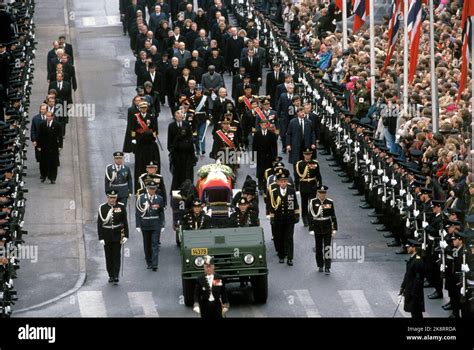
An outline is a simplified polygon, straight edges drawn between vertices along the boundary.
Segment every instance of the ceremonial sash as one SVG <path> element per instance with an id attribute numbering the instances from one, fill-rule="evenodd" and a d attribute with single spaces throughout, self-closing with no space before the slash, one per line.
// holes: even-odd
<path id="1" fill-rule="evenodd" d="M 223 130 L 218 130 L 216 133 L 221 139 L 224 143 L 232 149 L 235 149 L 235 145 L 234 144 L 222 131 Z"/>
<path id="2" fill-rule="evenodd" d="M 139 113 L 135 115 L 140 126 L 143 131 L 144 132 L 148 130 L 149 130 L 149 129 L 147 125 L 141 117 L 141 116 Z"/>
<path id="3" fill-rule="evenodd" d="M 246 106 L 249 110 L 253 110 L 252 109 L 249 99 L 247 97 L 243 96 L 243 100 Z"/>
<path id="4" fill-rule="evenodd" d="M 206 102 L 207 98 L 207 96 L 203 95 L 199 104 L 195 110 L 195 113 L 199 113 L 203 107 L 205 102 Z"/>
<path id="5" fill-rule="evenodd" d="M 261 107 L 257 107 L 255 110 L 255 111 L 260 118 L 260 119 L 264 121 L 268 121 L 263 112 L 260 108 Z"/>

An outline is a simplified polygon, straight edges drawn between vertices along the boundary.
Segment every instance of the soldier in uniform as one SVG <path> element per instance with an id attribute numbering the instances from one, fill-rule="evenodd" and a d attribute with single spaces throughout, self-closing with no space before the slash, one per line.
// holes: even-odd
<path id="1" fill-rule="evenodd" d="M 229 307 L 225 286 L 222 277 L 218 274 L 215 273 L 215 268 L 213 260 L 210 256 L 204 256 L 204 275 L 197 278 L 196 280 L 194 294 L 194 302 L 193 311 L 201 315 L 202 318 L 215 319 L 223 318 Z"/>
<path id="2" fill-rule="evenodd" d="M 313 149 L 308 148 L 303 151 L 303 155 L 304 159 L 297 162 L 295 166 L 296 177 L 297 176 L 299 180 L 299 186 L 301 197 L 302 217 L 304 226 L 307 227 L 308 225 L 308 203 L 316 191 L 318 187 L 320 187 L 322 180 L 318 161 L 314 159 L 311 159 L 313 154 Z"/>
<path id="3" fill-rule="evenodd" d="M 146 166 L 146 172 L 140 175 L 138 180 L 140 189 L 137 192 L 137 196 L 145 192 L 146 186 L 149 182 L 154 181 L 157 185 L 157 194 L 163 197 L 164 207 L 168 206 L 167 205 L 167 194 L 163 176 L 157 172 L 158 170 L 158 164 L 154 161 L 150 161 Z"/>
<path id="4" fill-rule="evenodd" d="M 249 205 L 249 210 L 254 212 L 258 218 L 259 212 L 259 201 L 257 193 L 257 185 L 254 179 L 248 174 L 242 186 L 242 191 L 237 192 L 233 198 L 232 203 L 234 207 L 237 207 L 239 202 L 241 198 L 245 198 Z"/>
<path id="5" fill-rule="evenodd" d="M 230 131 L 230 124 L 231 120 L 229 118 L 225 118 L 221 123 L 222 129 L 215 132 L 214 137 L 214 141 L 211 154 L 210 153 L 211 158 L 216 159 L 220 159 L 222 164 L 229 165 L 235 170 L 236 162 L 231 162 L 229 161 L 236 158 L 236 153 L 240 148 L 241 141 L 239 137 L 238 133 Z"/>
<path id="6" fill-rule="evenodd" d="M 249 209 L 249 202 L 245 197 L 241 197 L 238 203 L 238 207 L 234 213 L 230 217 L 229 223 L 229 227 L 246 227 L 259 226 L 260 222 L 257 213 Z"/>
<path id="7" fill-rule="evenodd" d="M 142 232 L 143 238 L 145 257 L 147 269 L 152 269 L 157 272 L 158 266 L 159 244 L 161 231 L 164 219 L 163 210 L 164 206 L 163 197 L 156 194 L 157 184 L 151 180 L 146 187 L 147 192 L 142 194 L 137 198 L 136 207 L 136 226 L 138 232 Z"/>
<path id="8" fill-rule="evenodd" d="M 317 196 L 309 201 L 309 212 L 311 216 L 310 230 L 314 232 L 316 251 L 316 260 L 319 272 L 323 272 L 323 266 L 325 274 L 330 274 L 331 260 L 331 241 L 337 230 L 337 221 L 335 213 L 334 204 L 332 200 L 326 197 L 328 188 L 327 186 L 320 186 L 317 190 Z"/>
<path id="9" fill-rule="evenodd" d="M 211 217 L 203 212 L 203 203 L 199 199 L 195 199 L 193 203 L 191 210 L 183 216 L 182 223 L 182 230 L 200 230 L 209 229 L 211 226 Z"/>
<path id="10" fill-rule="evenodd" d="M 268 210 L 270 214 L 270 219 L 273 229 L 274 239 L 278 254 L 279 259 L 279 263 L 284 263 L 284 258 L 287 257 L 287 265 L 293 266 L 294 248 L 293 242 L 294 226 L 299 221 L 300 211 L 297 199 L 296 192 L 293 187 L 288 186 L 289 171 L 286 169 L 281 169 L 276 175 L 277 181 L 277 185 L 270 190 L 268 203 L 269 205 Z"/>
<path id="11" fill-rule="evenodd" d="M 122 203 L 117 202 L 118 192 L 114 190 L 107 191 L 107 203 L 101 204 L 98 211 L 97 226 L 99 242 L 104 246 L 107 271 L 109 275 L 109 283 L 119 284 L 119 275 L 121 260 L 121 246 L 127 242 L 129 235 L 126 207 Z"/>
<path id="12" fill-rule="evenodd" d="M 191 97 L 192 108 L 195 112 L 195 120 L 197 128 L 197 139 L 196 148 L 198 152 L 201 156 L 206 153 L 205 148 L 205 134 L 207 122 L 208 121 L 209 105 L 208 97 L 202 93 L 202 87 L 199 83 L 198 85 L 196 85 L 195 95 Z"/>
<path id="13" fill-rule="evenodd" d="M 259 119 L 259 123 L 261 127 L 261 129 L 255 133 L 253 141 L 253 150 L 256 154 L 256 174 L 258 181 L 259 192 L 262 193 L 265 187 L 265 171 L 271 167 L 272 159 L 276 158 L 278 150 L 277 141 L 278 136 L 273 132 L 268 129 L 269 123 L 267 119 Z"/>
<path id="14" fill-rule="evenodd" d="M 132 142 L 135 146 L 137 143 L 139 138 L 147 131 L 151 131 L 156 138 L 157 134 L 157 123 L 156 119 L 148 110 L 148 104 L 145 100 L 139 103 L 139 112 L 135 114 L 131 121 L 130 127 L 131 133 Z"/>
<path id="15" fill-rule="evenodd" d="M 401 287 L 399 295 L 405 298 L 404 305 L 404 311 L 411 313 L 413 319 L 422 319 L 424 310 L 425 312 L 424 301 L 424 293 L 423 289 L 424 273 L 424 263 L 417 250 L 421 245 L 421 243 L 412 239 L 408 239 L 408 243 L 405 245 L 411 257 L 407 262 L 405 275 Z"/>
<path id="16" fill-rule="evenodd" d="M 133 184 L 131 172 L 129 167 L 123 164 L 123 152 L 114 152 L 113 156 L 114 158 L 114 164 L 110 164 L 106 167 L 105 178 L 105 191 L 106 193 L 113 189 L 118 192 L 118 202 L 122 203 L 127 206 L 128 197 L 133 191 Z"/>

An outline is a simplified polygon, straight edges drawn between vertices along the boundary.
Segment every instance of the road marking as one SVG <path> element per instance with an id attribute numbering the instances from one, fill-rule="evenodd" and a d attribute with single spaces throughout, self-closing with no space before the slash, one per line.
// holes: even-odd
<path id="1" fill-rule="evenodd" d="M 152 292 L 129 292 L 128 297 L 131 307 L 135 317 L 159 317 L 153 297 Z"/>
<path id="2" fill-rule="evenodd" d="M 285 290 L 284 293 L 287 297 L 287 298 L 291 296 L 296 295 L 296 296 L 303 308 L 306 314 L 306 317 L 317 318 L 321 317 L 320 313 L 315 304 L 314 301 L 311 296 L 308 289 L 304 289 L 300 290 Z"/>
<path id="3" fill-rule="evenodd" d="M 83 26 L 88 27 L 95 26 L 96 24 L 96 19 L 93 17 L 84 17 L 83 16 L 82 21 Z"/>
<path id="4" fill-rule="evenodd" d="M 376 317 L 372 310 L 364 294 L 363 290 L 340 290 L 338 292 L 341 297 L 343 301 L 349 308 L 349 312 L 352 317 Z"/>
<path id="5" fill-rule="evenodd" d="M 80 312 L 82 317 L 106 317 L 107 315 L 103 295 L 101 291 L 81 291 L 77 293 Z"/>
<path id="6" fill-rule="evenodd" d="M 398 308 L 398 312 L 404 317 L 411 317 L 411 315 L 403 310 L 404 305 L 404 301 L 402 302 L 400 302 L 400 304 Z M 391 291 L 393 292 L 387 292 L 389 293 L 392 300 L 395 304 L 396 305 L 398 305 L 398 294 L 399 293 Z M 391 317 L 393 316 L 393 312 L 392 314 L 388 316 Z"/>

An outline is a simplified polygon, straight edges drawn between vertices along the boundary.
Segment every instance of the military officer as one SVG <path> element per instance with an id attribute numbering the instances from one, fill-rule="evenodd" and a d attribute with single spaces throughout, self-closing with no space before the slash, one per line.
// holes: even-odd
<path id="1" fill-rule="evenodd" d="M 199 199 L 195 199 L 193 203 L 191 210 L 183 216 L 182 223 L 182 230 L 200 230 L 209 229 L 211 226 L 211 217 L 203 212 L 203 203 Z"/>
<path id="2" fill-rule="evenodd" d="M 304 159 L 297 162 L 295 168 L 296 175 L 299 179 L 299 186 L 301 197 L 302 217 L 304 226 L 307 227 L 308 225 L 308 203 L 316 191 L 316 190 L 321 184 L 322 180 L 318 160 L 312 159 L 313 149 L 308 148 L 303 151 L 303 155 Z"/>
<path id="3" fill-rule="evenodd" d="M 278 253 L 279 263 L 284 263 L 284 258 L 287 257 L 287 265 L 293 266 L 294 248 L 293 241 L 294 225 L 299 222 L 300 211 L 295 191 L 293 187 L 288 186 L 289 171 L 286 169 L 282 169 L 276 174 L 277 182 L 277 186 L 269 188 L 268 210 L 270 214 L 270 220 L 273 227 L 273 232 L 275 244 Z"/>
<path id="4" fill-rule="evenodd" d="M 156 138 L 157 134 L 157 122 L 156 117 L 152 115 L 149 111 L 149 106 L 147 101 L 143 101 L 139 103 L 139 112 L 135 114 L 132 118 L 130 127 L 131 133 L 132 143 L 136 145 L 139 139 L 146 131 L 151 131 Z"/>
<path id="5" fill-rule="evenodd" d="M 238 134 L 230 130 L 230 124 L 231 120 L 229 118 L 225 118 L 222 122 L 222 129 L 215 132 L 214 137 L 214 142 L 210 156 L 214 159 L 220 160 L 222 164 L 228 165 L 232 167 L 235 171 L 237 163 L 236 160 L 237 156 L 237 152 L 240 148 L 240 144 L 241 142 Z"/>
<path id="6" fill-rule="evenodd" d="M 204 275 L 197 278 L 196 280 L 194 294 L 194 302 L 193 311 L 201 315 L 202 318 L 215 319 L 222 318 L 229 309 L 229 305 L 226 290 L 221 276 L 215 272 L 214 260 L 209 256 L 204 256 Z"/>
<path id="7" fill-rule="evenodd" d="M 323 266 L 325 274 L 330 274 L 331 260 L 331 241 L 338 228 L 334 205 L 332 199 L 327 198 L 328 186 L 320 186 L 317 190 L 317 196 L 309 201 L 309 213 L 311 216 L 310 230 L 313 231 L 315 237 L 316 255 L 316 260 L 319 272 L 323 272 Z"/>
<path id="8" fill-rule="evenodd" d="M 229 227 L 246 227 L 259 226 L 260 222 L 257 214 L 253 211 L 249 210 L 249 202 L 245 197 L 241 197 L 238 203 L 238 207 L 234 213 L 230 217 L 229 223 Z"/>
<path id="9" fill-rule="evenodd" d="M 122 203 L 127 206 L 128 197 L 133 191 L 133 184 L 131 172 L 129 167 L 123 164 L 123 152 L 114 152 L 113 155 L 114 159 L 114 163 L 107 165 L 105 175 L 105 189 L 106 193 L 113 189 L 118 192 L 118 202 Z"/>
<path id="10" fill-rule="evenodd" d="M 120 253 L 122 245 L 126 243 L 129 237 L 128 226 L 126 207 L 122 203 L 117 202 L 118 194 L 117 190 L 109 190 L 107 193 L 107 202 L 100 205 L 98 212 L 97 225 L 98 235 L 99 241 L 104 247 L 107 271 L 109 275 L 109 283 L 113 283 L 117 285 L 119 281 L 119 274 L 121 261 L 121 257 Z"/>
<path id="11" fill-rule="evenodd" d="M 165 209 L 167 205 L 167 194 L 165 184 L 162 175 L 157 173 L 158 169 L 158 165 L 156 161 L 150 161 L 146 166 L 147 172 L 140 175 L 138 182 L 139 182 L 140 188 L 137 192 L 137 196 L 145 192 L 146 186 L 149 182 L 154 181 L 157 185 L 157 194 L 163 197 L 163 204 Z"/>
<path id="12" fill-rule="evenodd" d="M 144 246 L 145 258 L 147 266 L 147 269 L 152 269 L 153 271 L 157 271 L 158 267 L 159 243 L 161 230 L 163 226 L 164 217 L 163 212 L 164 204 L 162 196 L 156 194 L 158 184 L 151 180 L 146 187 L 146 192 L 138 196 L 136 204 L 136 225 L 137 231 L 142 233 Z"/>
<path id="13" fill-rule="evenodd" d="M 410 258 L 407 262 L 405 275 L 400 290 L 399 296 L 405 298 L 404 305 L 404 311 L 411 313 L 412 318 L 419 319 L 423 318 L 423 312 L 425 311 L 424 302 L 424 293 L 423 289 L 424 273 L 424 263 L 418 252 L 419 247 L 421 247 L 421 243 L 412 239 L 408 239 L 406 246 Z"/>

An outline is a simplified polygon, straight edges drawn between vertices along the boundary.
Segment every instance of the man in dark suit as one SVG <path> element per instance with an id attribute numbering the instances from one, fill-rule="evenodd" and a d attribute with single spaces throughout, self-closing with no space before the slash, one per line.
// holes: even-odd
<path id="1" fill-rule="evenodd" d="M 276 87 L 275 97 L 276 99 L 276 106 L 278 105 L 278 101 L 282 93 L 284 93 L 288 92 L 288 87 L 290 83 L 292 83 L 293 78 L 292 77 L 290 74 L 285 74 L 284 77 L 284 81 L 282 84 L 278 84 Z"/>
<path id="2" fill-rule="evenodd" d="M 238 91 L 237 90 L 239 84 L 243 84 L 245 75 L 246 75 L 246 68 L 242 65 L 239 69 L 239 74 L 234 75 L 232 79 L 232 86 L 231 95 L 233 100 L 235 101 L 242 95 L 237 95 Z"/>
<path id="3" fill-rule="evenodd" d="M 316 148 L 315 143 L 315 135 L 310 121 L 305 119 L 304 108 L 300 106 L 297 110 L 297 117 L 290 120 L 286 137 L 286 147 L 289 154 L 289 162 L 295 166 L 299 160 L 303 160 L 303 151 L 308 148 L 313 150 Z M 295 185 L 298 190 L 299 178 L 295 167 L 294 171 Z"/>
<path id="4" fill-rule="evenodd" d="M 53 89 L 56 90 L 57 94 L 57 99 L 64 101 L 68 104 L 72 104 L 72 92 L 70 83 L 63 80 L 63 74 L 61 73 L 57 73 L 56 76 L 56 81 L 50 83 L 48 89 L 49 90 Z"/>
<path id="5" fill-rule="evenodd" d="M 168 87 L 167 91 L 168 99 L 168 104 L 174 114 L 175 108 L 175 101 L 174 88 L 177 84 L 177 80 L 181 72 L 178 66 L 179 62 L 178 58 L 174 57 L 171 60 L 171 66 L 166 69 L 165 76 L 165 82 Z"/>
<path id="6" fill-rule="evenodd" d="M 286 153 L 286 137 L 289 121 L 293 118 L 295 114 L 294 107 L 292 103 L 293 98 L 294 86 L 290 84 L 287 92 L 281 94 L 278 100 L 276 111 L 278 116 L 279 122 L 280 137 L 282 142 L 283 152 Z"/>
<path id="7" fill-rule="evenodd" d="M 157 70 L 155 64 L 151 63 L 150 63 L 146 72 L 142 77 L 141 80 L 141 84 L 138 85 L 142 87 L 144 83 L 148 81 L 152 83 L 153 89 L 153 91 L 159 93 L 157 94 L 161 94 L 162 81 L 162 77 L 160 73 Z"/>
<path id="8" fill-rule="evenodd" d="M 67 54 L 70 58 L 71 65 L 72 64 L 74 64 L 74 59 L 73 48 L 71 44 L 67 43 L 66 42 L 66 37 L 63 35 L 62 35 L 58 37 L 59 43 L 59 47 L 63 49 L 65 54 Z"/>
<path id="9" fill-rule="evenodd" d="M 218 96 L 214 102 L 213 107 L 212 114 L 214 122 L 215 123 L 217 124 L 217 122 L 223 120 L 223 117 L 227 110 L 227 106 L 229 103 L 232 104 L 231 100 L 227 98 L 227 92 L 225 88 L 220 88 L 218 92 Z"/>
<path id="10" fill-rule="evenodd" d="M 215 273 L 215 268 L 213 260 L 210 256 L 204 256 L 204 275 L 196 279 L 194 294 L 194 304 L 193 311 L 200 314 L 202 318 L 215 319 L 222 318 L 224 314 L 228 311 L 229 307 L 225 286 L 222 277 L 218 274 Z"/>
<path id="11" fill-rule="evenodd" d="M 264 176 L 265 170 L 272 167 L 272 162 L 277 156 L 277 135 L 268 129 L 269 124 L 266 119 L 259 119 L 260 129 L 254 134 L 252 150 L 256 153 L 257 157 L 256 162 L 256 174 L 258 181 L 259 190 L 262 194 L 266 186 Z"/>
<path id="12" fill-rule="evenodd" d="M 315 138 L 316 146 L 318 146 L 320 138 L 321 130 L 321 124 L 319 116 L 315 113 L 313 111 L 313 107 L 311 103 L 312 102 L 305 102 L 303 106 L 304 107 L 305 119 L 309 120 L 311 123 L 313 130 L 315 134 Z M 313 157 L 317 159 L 317 155 L 316 148 L 313 153 Z"/>
<path id="13" fill-rule="evenodd" d="M 273 64 L 273 69 L 271 72 L 267 73 L 266 80 L 266 96 L 270 96 L 271 97 L 271 101 L 272 107 L 274 110 L 276 107 L 277 102 L 276 89 L 277 85 L 285 83 L 284 82 L 284 75 L 285 74 L 280 71 L 281 67 L 280 63 L 277 62 Z"/>
<path id="14" fill-rule="evenodd" d="M 59 165 L 59 153 L 63 146 L 63 138 L 61 125 L 56 120 L 55 122 L 53 113 L 48 111 L 46 114 L 46 120 L 40 124 L 37 143 L 37 149 L 41 152 L 40 165 L 40 173 L 43 174 L 41 178 L 41 182 L 45 182 L 46 176 L 50 180 L 51 184 L 55 183 L 57 176 L 57 169 Z"/>
<path id="15" fill-rule="evenodd" d="M 250 82 L 255 85 L 257 86 L 257 96 L 258 94 L 258 90 L 261 83 L 262 69 L 261 65 L 259 61 L 255 56 L 255 52 L 253 50 L 249 50 L 246 58 L 242 61 L 242 67 L 243 65 L 246 69 L 246 74 L 249 74 L 251 78 Z"/>
<path id="16" fill-rule="evenodd" d="M 170 153 L 172 152 L 173 148 L 174 141 L 179 132 L 182 128 L 186 128 L 190 126 L 189 125 L 188 122 L 184 120 L 184 114 L 181 110 L 177 110 L 174 114 L 174 117 L 175 121 L 171 122 L 168 127 L 168 134 L 167 148 Z"/>
<path id="17" fill-rule="evenodd" d="M 237 28 L 233 27 L 230 29 L 231 37 L 227 40 L 225 49 L 225 53 L 227 68 L 233 73 L 231 74 L 236 74 L 240 65 L 240 58 L 241 52 L 244 47 L 244 39 L 237 35 Z"/>
<path id="18" fill-rule="evenodd" d="M 57 55 L 57 51 L 59 47 L 59 41 L 55 40 L 53 42 L 53 47 L 49 52 L 48 50 L 47 59 L 47 72 L 49 73 L 50 71 L 55 70 L 55 66 L 52 70 L 52 67 L 50 67 L 51 63 L 56 56 Z"/>
<path id="19" fill-rule="evenodd" d="M 38 114 L 33 117 L 31 123 L 30 138 L 35 148 L 35 157 L 37 162 L 40 162 L 40 156 L 41 154 L 37 147 L 37 143 L 39 132 L 39 128 L 42 122 L 46 120 L 47 105 L 43 103 L 40 107 L 39 112 Z M 41 178 L 45 177 L 47 175 L 45 174 L 41 174 Z"/>
<path id="20" fill-rule="evenodd" d="M 63 55 L 61 59 L 61 62 L 63 69 L 64 80 L 70 83 L 73 90 L 76 91 L 77 89 L 77 82 L 76 77 L 75 68 L 69 61 L 69 56 L 67 55 Z"/>

